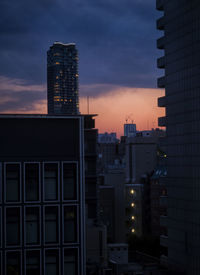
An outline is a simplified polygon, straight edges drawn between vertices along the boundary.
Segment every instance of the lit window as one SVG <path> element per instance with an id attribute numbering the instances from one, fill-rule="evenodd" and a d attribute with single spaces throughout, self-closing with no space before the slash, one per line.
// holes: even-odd
<path id="1" fill-rule="evenodd" d="M 59 62 L 54 63 L 57 65 L 58 65 L 61 63 Z"/>
<path id="2" fill-rule="evenodd" d="M 131 219 L 134 220 L 135 220 L 135 216 L 132 216 Z"/>
<path id="3" fill-rule="evenodd" d="M 133 227 L 131 231 L 133 234 L 135 231 L 135 229 Z"/>
<path id="4" fill-rule="evenodd" d="M 131 207 L 134 207 L 136 205 L 133 203 L 131 203 Z"/>
<path id="5" fill-rule="evenodd" d="M 130 191 L 131 194 L 134 194 L 135 192 L 132 188 Z"/>

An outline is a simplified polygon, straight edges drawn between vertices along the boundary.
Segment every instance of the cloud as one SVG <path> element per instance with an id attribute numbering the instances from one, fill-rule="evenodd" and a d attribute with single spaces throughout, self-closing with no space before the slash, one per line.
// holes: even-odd
<path id="1" fill-rule="evenodd" d="M 80 60 L 79 66 L 80 70 L 80 84 L 84 85 L 93 84 L 105 84 L 138 87 L 156 87 L 156 71 L 155 59 L 157 52 L 155 45 L 156 32 L 155 27 L 155 20 L 156 16 L 154 0 L 143 1 L 137 0 L 75 0 L 71 1 L 59 0 L 55 1 L 51 0 L 41 0 L 29 1 L 21 0 L 17 1 L 11 0 L 2 0 L 0 4 L 0 23 L 2 27 L 0 31 L 1 39 L 0 49 L 1 59 L 0 75 L 3 75 L 7 77 L 24 79 L 30 83 L 39 85 L 46 82 L 46 52 L 55 40 L 59 40 L 65 42 L 76 42 L 79 50 Z"/>

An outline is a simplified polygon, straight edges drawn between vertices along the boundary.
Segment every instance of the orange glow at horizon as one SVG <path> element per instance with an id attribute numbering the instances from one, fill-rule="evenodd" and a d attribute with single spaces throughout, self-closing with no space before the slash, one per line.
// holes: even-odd
<path id="1" fill-rule="evenodd" d="M 131 119 L 136 124 L 137 130 L 149 130 L 158 127 L 157 118 L 165 115 L 164 108 L 157 107 L 157 98 L 164 95 L 164 90 L 159 89 L 137 88 L 124 88 L 120 88 L 116 90 L 98 97 L 89 97 L 89 110 L 90 114 L 99 114 L 96 118 L 96 126 L 99 130 L 99 133 L 106 132 L 117 132 L 119 138 L 123 133 L 123 126 L 127 118 L 129 117 L 128 123 L 131 123 Z M 81 113 L 86 114 L 87 112 L 87 97 L 80 97 L 80 109 Z"/>

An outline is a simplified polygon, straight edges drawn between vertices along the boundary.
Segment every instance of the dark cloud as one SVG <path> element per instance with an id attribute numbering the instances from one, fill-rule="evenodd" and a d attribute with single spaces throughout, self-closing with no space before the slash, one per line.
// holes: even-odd
<path id="1" fill-rule="evenodd" d="M 46 52 L 50 46 L 54 41 L 71 42 L 76 42 L 79 50 L 80 60 L 79 66 L 80 84 L 88 85 L 91 84 L 106 84 L 139 87 L 155 87 L 156 78 L 155 59 L 157 52 L 155 45 L 156 34 L 155 25 L 156 12 L 155 9 L 155 0 L 67 0 L 59 0 L 55 1 L 51 0 L 36 0 L 32 1 L 22 0 L 2 0 L 0 4 L 0 35 L 1 39 L 0 48 L 1 62 L 0 75 L 6 76 L 12 78 L 18 78 L 27 80 L 31 84 L 40 84 L 46 82 Z"/>

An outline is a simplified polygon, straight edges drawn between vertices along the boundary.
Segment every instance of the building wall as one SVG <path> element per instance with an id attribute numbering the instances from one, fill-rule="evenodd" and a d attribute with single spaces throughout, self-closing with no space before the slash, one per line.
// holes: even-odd
<path id="1" fill-rule="evenodd" d="M 83 182 L 83 121 L 81 117 L 59 117 L 15 115 L 17 116 L 2 115 L 0 118 L 0 124 L 2 131 L 0 138 L 1 149 L 3 153 L 0 157 L 0 162 L 1 166 L 0 173 L 0 222 L 1 226 L 0 247 L 1 266 L 3 274 L 44 274 L 67 274 L 69 270 L 74 275 L 85 274 L 85 249 L 84 226 L 84 204 L 83 195 L 84 189 Z M 13 126 L 17 128 L 16 139 L 9 137 Z M 59 136 L 55 136 L 55 140 L 48 140 L 50 132 L 56 131 Z M 73 143 L 66 143 L 66 140 L 73 140 Z M 50 146 L 56 145 L 57 151 Z M 33 128 L 30 134 L 30 123 Z M 60 148 L 64 148 L 65 156 Z M 7 142 L 4 138 L 8 136 Z M 69 155 L 66 154 L 69 148 Z M 37 147 L 35 143 L 37 140 Z"/>
<path id="2" fill-rule="evenodd" d="M 157 41 L 158 48 L 164 50 L 164 57 L 158 60 L 158 66 L 165 68 L 165 77 L 158 79 L 158 86 L 165 88 L 165 97 L 158 100 L 159 107 L 166 106 L 166 117 L 158 119 L 161 126 L 166 126 L 167 166 L 168 218 L 168 238 L 165 243 L 168 247 L 168 263 L 175 268 L 184 270 L 189 274 L 200 274 L 200 256 L 199 252 L 200 244 L 200 188 L 199 184 L 200 176 L 200 171 L 199 167 L 200 159 L 200 136 L 199 132 L 200 112 L 200 47 L 199 43 L 200 23 L 200 2 L 197 0 L 175 0 L 161 1 L 157 0 L 157 8 L 164 11 L 164 16 L 159 20 L 157 25 L 159 29 L 164 30 L 164 36 Z"/>

